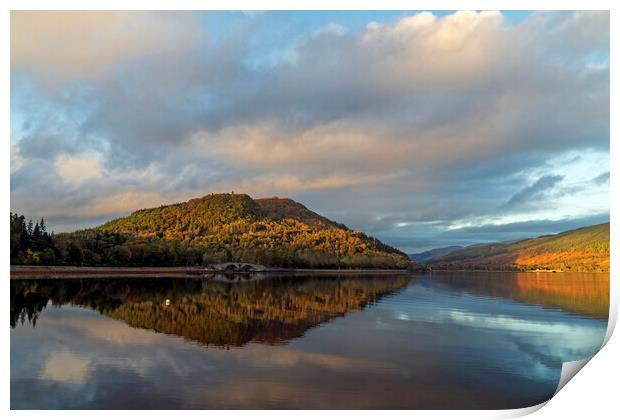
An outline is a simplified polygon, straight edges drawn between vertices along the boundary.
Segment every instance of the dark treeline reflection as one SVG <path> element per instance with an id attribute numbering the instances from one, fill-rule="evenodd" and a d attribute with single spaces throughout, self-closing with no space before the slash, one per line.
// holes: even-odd
<path id="1" fill-rule="evenodd" d="M 463 272 L 443 272 L 435 274 L 430 278 L 436 284 L 465 292 L 479 295 L 501 297 L 546 307 L 562 309 L 569 312 L 589 317 L 607 320 L 609 315 L 610 291 L 609 273 L 571 273 L 570 276 L 554 273 L 478 272 L 473 279 L 471 273 Z"/>
<path id="2" fill-rule="evenodd" d="M 49 304 L 58 306 L 68 304 L 95 309 L 106 316 L 120 320 L 131 326 L 179 336 L 207 345 L 224 346 L 240 346 L 250 341 L 277 344 L 301 336 L 309 329 L 332 318 L 374 303 L 383 296 L 393 293 L 405 287 L 412 279 L 408 276 L 365 276 L 361 278 L 343 277 L 334 279 L 285 277 L 238 283 L 227 283 L 204 280 L 154 279 L 123 280 L 119 279 L 92 280 L 31 280 L 11 281 L 11 308 L 10 323 L 13 328 L 19 323 L 35 326 L 38 314 Z"/>

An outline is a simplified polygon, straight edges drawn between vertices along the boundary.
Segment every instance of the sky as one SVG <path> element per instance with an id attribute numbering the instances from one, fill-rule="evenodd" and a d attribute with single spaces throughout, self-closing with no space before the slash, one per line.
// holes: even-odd
<path id="1" fill-rule="evenodd" d="M 217 192 L 244 192 L 253 197 L 289 197 L 326 216 L 410 253 L 438 247 L 520 239 L 609 221 L 609 12 L 386 11 L 272 12 L 122 12 L 12 11 L 11 18 L 11 211 L 36 219 L 45 217 L 48 228 L 57 232 L 90 227 L 139 209 L 173 203 Z"/>

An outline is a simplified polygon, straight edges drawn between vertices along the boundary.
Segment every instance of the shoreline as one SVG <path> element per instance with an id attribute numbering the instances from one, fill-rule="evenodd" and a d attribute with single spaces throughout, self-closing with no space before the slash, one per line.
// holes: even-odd
<path id="1" fill-rule="evenodd" d="M 201 278 L 211 275 L 224 275 L 228 274 L 237 275 L 284 274 L 294 275 L 299 274 L 406 274 L 415 272 L 402 269 L 305 269 L 283 268 L 269 268 L 262 271 L 246 272 L 229 272 L 214 270 L 206 270 L 202 267 L 115 267 L 77 266 L 21 266 L 11 265 L 10 270 L 10 280 L 35 279 L 65 279 L 130 278 Z"/>
<path id="2" fill-rule="evenodd" d="M 437 269 L 426 271 L 414 271 L 403 269 L 314 269 L 284 268 L 270 267 L 263 271 L 243 272 L 230 272 L 214 270 L 206 270 L 202 267 L 115 267 L 93 266 L 36 266 L 14 265 L 10 267 L 10 280 L 43 279 L 94 279 L 117 278 L 164 278 L 195 279 L 218 275 L 254 276 L 263 274 L 270 275 L 317 275 L 326 274 L 349 275 L 384 274 L 425 274 L 454 272 L 459 273 L 473 272 L 480 273 L 543 273 L 547 274 L 566 273 L 599 274 L 609 274 L 609 272 L 580 272 L 531 270 L 527 271 L 521 270 L 491 270 L 477 269 L 473 270 L 461 269 Z"/>
<path id="3" fill-rule="evenodd" d="M 567 273 L 572 274 L 609 274 L 611 271 L 573 271 L 551 270 L 544 270 L 540 269 L 536 270 L 512 270 L 490 269 L 459 269 L 455 268 L 447 269 L 442 269 L 432 268 L 427 273 L 440 272 L 478 272 L 482 273 L 486 272 L 497 273 L 534 273 L 557 274 Z"/>

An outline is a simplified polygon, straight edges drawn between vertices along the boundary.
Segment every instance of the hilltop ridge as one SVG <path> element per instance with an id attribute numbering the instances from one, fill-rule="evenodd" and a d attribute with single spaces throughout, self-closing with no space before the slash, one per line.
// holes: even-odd
<path id="1" fill-rule="evenodd" d="M 261 209 L 266 212 L 268 216 L 277 219 L 294 218 L 303 222 L 312 227 L 320 229 L 331 228 L 348 229 L 345 225 L 330 220 L 310 210 L 302 204 L 288 198 L 270 197 L 272 198 L 261 198 L 255 200 Z"/>

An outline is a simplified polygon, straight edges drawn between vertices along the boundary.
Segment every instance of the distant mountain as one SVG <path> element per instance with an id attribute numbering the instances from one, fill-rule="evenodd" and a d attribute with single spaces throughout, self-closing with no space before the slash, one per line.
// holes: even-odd
<path id="1" fill-rule="evenodd" d="M 461 246 L 449 246 L 447 247 L 437 248 L 426 251 L 421 253 L 413 254 L 409 254 L 409 257 L 413 260 L 420 263 L 425 263 L 431 260 L 445 255 L 462 248 Z"/>
<path id="2" fill-rule="evenodd" d="M 180 203 L 139 210 L 126 217 L 115 219 L 96 228 L 54 236 L 63 261 L 99 265 L 184 265 L 207 264 L 230 261 L 241 261 L 281 267 L 331 268 L 409 268 L 414 265 L 404 253 L 369 236 L 323 217 L 291 199 L 274 197 L 255 200 L 245 194 L 212 194 Z"/>
<path id="3" fill-rule="evenodd" d="M 547 235 L 536 238 L 507 243 L 496 243 L 470 246 L 427 260 L 428 264 L 433 268 L 446 269 L 505 269 L 532 270 L 536 269 L 566 271 L 608 272 L 610 265 L 610 223 L 606 223 L 568 231 L 553 235 Z"/>

